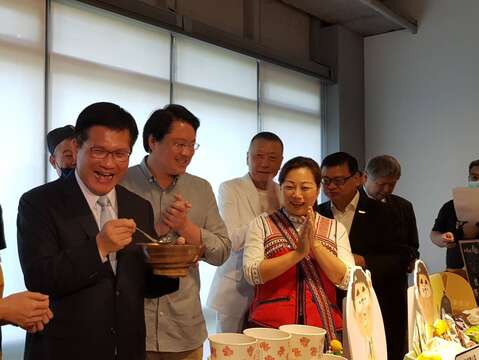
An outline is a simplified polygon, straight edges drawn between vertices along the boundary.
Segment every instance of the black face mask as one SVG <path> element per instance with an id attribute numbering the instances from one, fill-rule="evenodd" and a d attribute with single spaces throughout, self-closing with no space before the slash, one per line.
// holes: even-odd
<path id="1" fill-rule="evenodd" d="M 75 168 L 61 168 L 61 173 L 60 178 L 64 179 L 70 175 L 70 174 L 74 172 Z"/>

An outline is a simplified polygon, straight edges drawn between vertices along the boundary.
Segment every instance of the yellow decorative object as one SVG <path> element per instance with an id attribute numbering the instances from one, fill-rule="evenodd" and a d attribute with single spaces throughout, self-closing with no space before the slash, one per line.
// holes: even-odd
<path id="1" fill-rule="evenodd" d="M 441 336 L 447 332 L 448 328 L 447 322 L 445 320 L 441 319 L 436 319 L 434 322 L 433 326 L 434 328 L 434 335 L 437 336 Z"/>
<path id="2" fill-rule="evenodd" d="M 452 309 L 453 314 L 457 314 L 465 310 L 468 310 L 477 307 L 477 306 L 473 291 L 469 283 L 462 277 L 456 274 L 449 272 L 444 272 L 440 274 L 442 274 L 445 285 L 445 292 L 447 296 L 451 301 Z"/>
<path id="3" fill-rule="evenodd" d="M 339 355 L 343 353 L 343 348 L 342 344 L 339 340 L 335 339 L 332 339 L 330 343 L 331 350 L 333 353 L 334 354 Z"/>
<path id="4" fill-rule="evenodd" d="M 441 355 L 436 352 L 432 351 L 424 351 L 424 352 L 420 354 L 417 358 L 417 360 L 442 360 L 442 359 Z"/>

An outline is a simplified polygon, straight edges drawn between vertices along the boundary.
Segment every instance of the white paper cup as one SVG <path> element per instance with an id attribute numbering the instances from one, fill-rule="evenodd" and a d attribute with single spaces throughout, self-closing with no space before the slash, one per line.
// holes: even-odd
<path id="1" fill-rule="evenodd" d="M 257 338 L 258 360 L 270 360 L 287 359 L 290 350 L 289 347 L 292 336 L 288 333 L 277 329 L 267 328 L 250 328 L 243 331 L 244 334 L 252 337 Z"/>
<path id="2" fill-rule="evenodd" d="M 321 355 L 323 354 L 325 337 L 326 331 L 321 328 L 312 326 L 291 324 L 292 325 L 283 325 L 279 327 L 279 329 L 292 335 L 292 339 L 290 341 L 290 349 L 289 360 L 319 360 Z"/>
<path id="3" fill-rule="evenodd" d="M 257 351 L 257 340 L 253 337 L 242 334 L 232 333 L 211 334 L 208 338 L 210 345 L 211 360 L 234 360 L 238 359 L 255 360 L 255 355 Z"/>

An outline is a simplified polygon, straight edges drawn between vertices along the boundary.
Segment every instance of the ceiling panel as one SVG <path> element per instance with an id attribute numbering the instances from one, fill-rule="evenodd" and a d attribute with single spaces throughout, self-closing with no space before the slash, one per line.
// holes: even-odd
<path id="1" fill-rule="evenodd" d="M 282 2 L 301 10 L 329 24 L 340 24 L 347 28 L 364 36 L 375 35 L 405 28 L 387 17 L 381 14 L 371 7 L 358 0 L 281 0 Z M 377 1 L 380 5 L 383 4 L 389 8 L 396 16 L 402 16 L 394 10 L 391 1 L 382 3 Z"/>

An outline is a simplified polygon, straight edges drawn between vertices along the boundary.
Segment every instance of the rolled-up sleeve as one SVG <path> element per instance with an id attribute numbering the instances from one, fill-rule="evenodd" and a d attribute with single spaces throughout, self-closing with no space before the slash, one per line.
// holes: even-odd
<path id="1" fill-rule="evenodd" d="M 264 284 L 259 270 L 261 262 L 264 260 L 264 243 L 265 235 L 262 216 L 258 216 L 249 224 L 249 228 L 247 233 L 244 247 L 243 262 L 243 269 L 245 278 L 248 283 L 252 285 Z"/>

